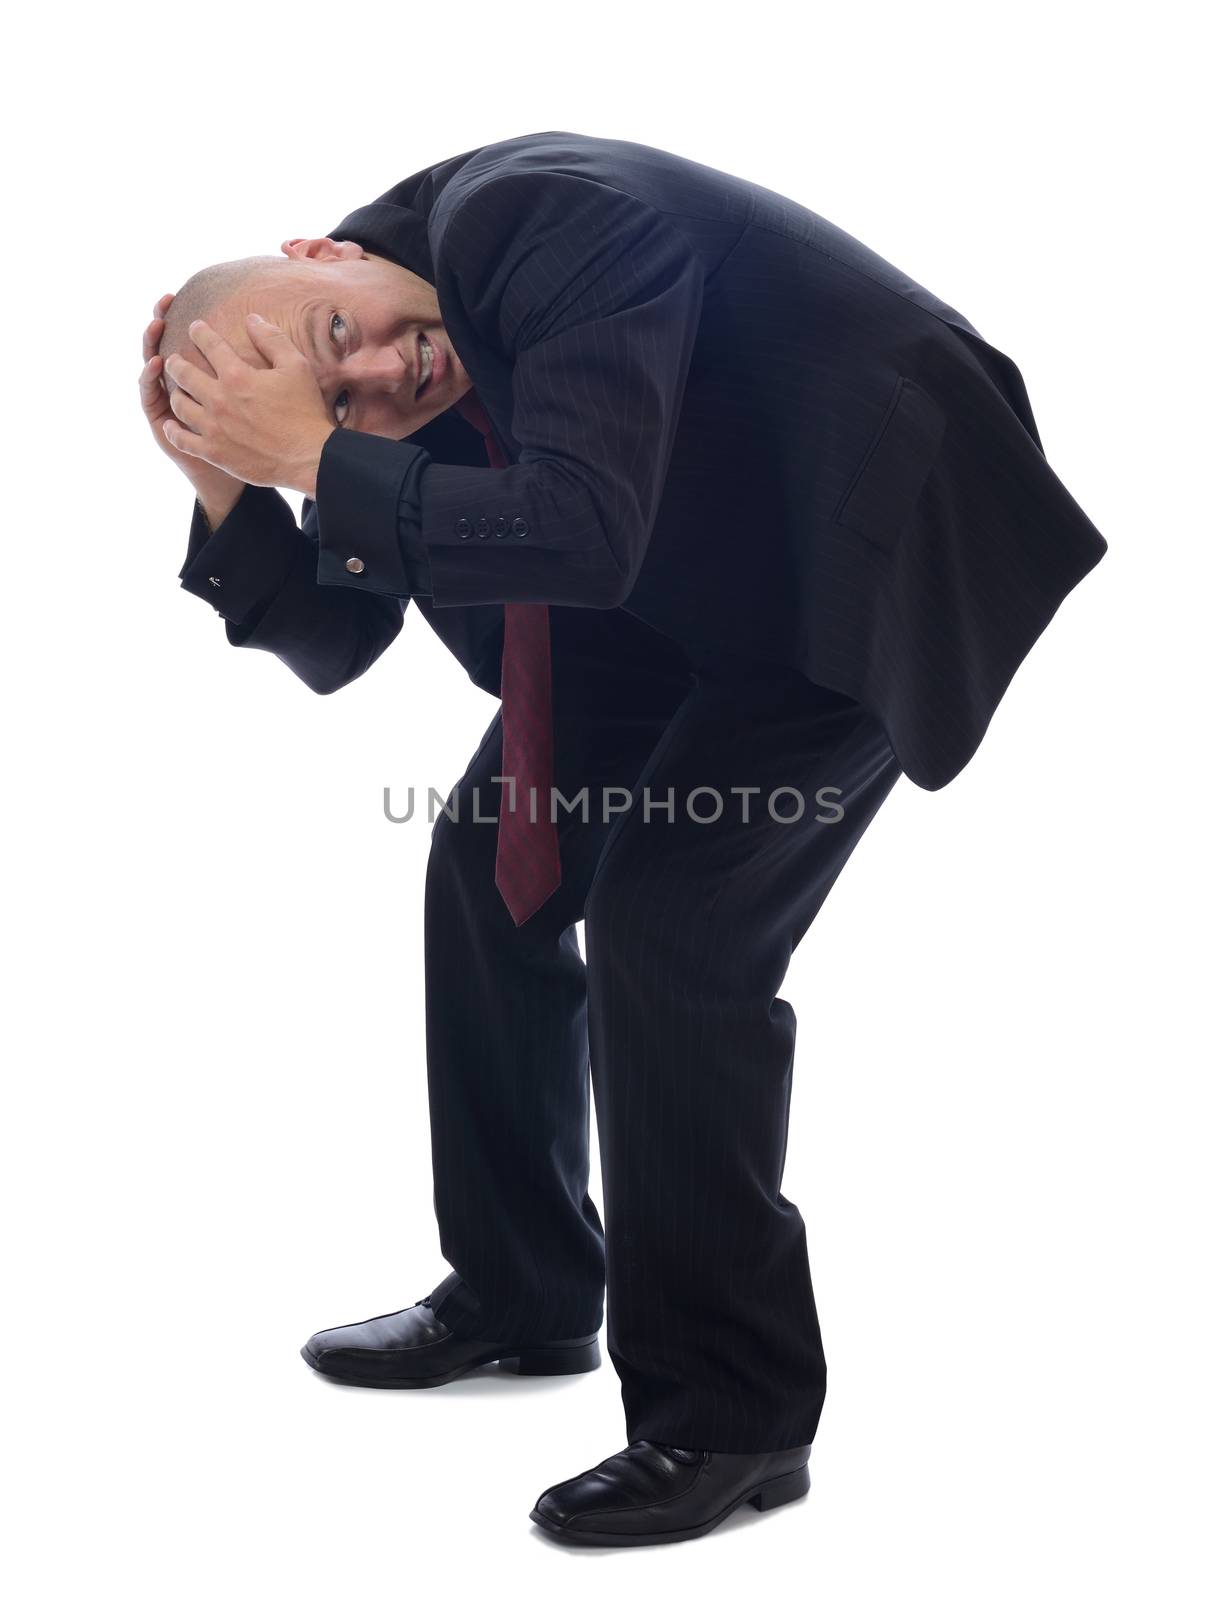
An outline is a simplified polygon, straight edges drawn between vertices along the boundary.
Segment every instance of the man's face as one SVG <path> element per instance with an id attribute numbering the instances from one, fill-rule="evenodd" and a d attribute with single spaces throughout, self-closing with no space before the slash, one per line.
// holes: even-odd
<path id="1" fill-rule="evenodd" d="M 459 399 L 472 385 L 444 330 L 434 289 L 425 279 L 382 257 L 364 254 L 352 241 L 288 240 L 282 247 L 295 266 L 260 276 L 244 291 L 228 299 L 209 322 L 245 360 L 260 368 L 268 365 L 246 333 L 245 314 L 254 309 L 284 331 L 309 362 L 335 425 L 396 439 L 404 438 Z M 427 370 L 423 340 L 432 347 L 432 371 L 420 395 L 415 394 Z M 182 353 L 206 370 L 211 366 L 192 343 Z"/>

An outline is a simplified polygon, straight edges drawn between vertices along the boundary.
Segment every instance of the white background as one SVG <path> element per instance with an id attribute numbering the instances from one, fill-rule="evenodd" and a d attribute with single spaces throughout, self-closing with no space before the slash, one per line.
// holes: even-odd
<path id="1" fill-rule="evenodd" d="M 804 1589 L 823 1597 L 1213 1594 L 1215 1383 L 1211 831 L 1214 707 L 1206 670 L 1215 609 L 1213 272 L 1202 47 L 1186 6 L 506 6 L 457 7 L 175 6 L 26 11 L 11 34 L 5 124 L 7 866 L 4 1339 L 12 1594 L 213 1597 L 618 1592 L 624 1583 L 724 1595 Z M 369 674 L 330 698 L 315 697 L 273 657 L 229 648 L 213 610 L 177 587 L 193 494 L 147 438 L 136 395 L 140 336 L 157 299 L 201 266 L 320 233 L 412 171 L 479 144 L 552 128 L 652 143 L 788 194 L 845 228 L 960 310 L 1022 369 L 1050 463 L 1111 544 L 1022 666 L 975 760 L 942 792 L 900 781 L 793 961 L 785 991 L 800 1019 L 786 1193 L 804 1213 L 831 1377 L 806 1500 L 761 1518 L 747 1507 L 708 1539 L 659 1549 L 570 1555 L 526 1519 L 537 1494 L 625 1443 L 615 1371 L 549 1383 L 485 1375 L 423 1394 L 335 1388 L 307 1371 L 296 1351 L 312 1330 L 410 1304 L 443 1275 L 432 1209 L 423 1053 L 421 895 L 429 829 L 382 819 L 383 786 L 451 785 L 495 710 L 416 615 Z"/>

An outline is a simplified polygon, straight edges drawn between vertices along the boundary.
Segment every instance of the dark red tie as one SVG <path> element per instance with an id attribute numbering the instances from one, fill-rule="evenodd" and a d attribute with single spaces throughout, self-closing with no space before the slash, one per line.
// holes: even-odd
<path id="1" fill-rule="evenodd" d="M 545 902 L 562 881 L 557 827 L 551 816 L 551 792 L 553 780 L 553 738 L 549 612 L 545 603 L 505 602 L 501 690 L 501 709 L 503 742 L 501 776 L 506 780 L 501 787 L 495 874 L 495 882 L 517 927 L 521 925 Z M 509 465 L 492 433 L 491 423 L 475 391 L 471 388 L 454 407 L 482 433 L 490 465 L 499 469 Z"/>

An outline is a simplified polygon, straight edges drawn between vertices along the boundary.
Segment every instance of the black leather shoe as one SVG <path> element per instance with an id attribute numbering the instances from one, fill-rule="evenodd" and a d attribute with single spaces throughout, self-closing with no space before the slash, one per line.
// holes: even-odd
<path id="1" fill-rule="evenodd" d="M 437 1386 L 494 1361 L 523 1376 L 561 1375 L 588 1372 L 601 1365 L 597 1333 L 578 1338 L 523 1345 L 505 1345 L 456 1336 L 432 1313 L 430 1295 L 406 1309 L 316 1333 L 299 1352 L 308 1364 L 327 1378 L 358 1386 L 416 1388 Z"/>
<path id="2" fill-rule="evenodd" d="M 714 1452 L 636 1441 L 584 1473 L 551 1487 L 540 1497 L 529 1516 L 549 1534 L 569 1542 L 604 1545 L 655 1544 L 695 1538 L 712 1530 L 746 1500 L 761 1512 L 791 1502 L 809 1492 L 809 1445 L 769 1453 L 749 1454 Z"/>

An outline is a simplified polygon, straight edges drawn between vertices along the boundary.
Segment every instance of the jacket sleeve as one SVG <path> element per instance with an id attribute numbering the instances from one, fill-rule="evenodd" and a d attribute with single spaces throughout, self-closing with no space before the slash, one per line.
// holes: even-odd
<path id="1" fill-rule="evenodd" d="M 421 532 L 435 607 L 519 601 L 613 608 L 628 596 L 642 565 L 663 490 L 702 304 L 703 267 L 690 243 L 661 213 L 635 197 L 585 178 L 539 170 L 491 176 L 458 200 L 435 228 L 438 282 L 456 297 L 473 338 L 512 366 L 512 434 L 520 446 L 519 461 L 499 470 L 431 462 L 421 476 Z M 389 527 L 395 479 L 386 462 L 378 525 Z M 361 578 L 336 562 L 325 582 L 357 589 Z M 360 555 L 357 528 L 336 541 L 336 553 Z M 400 446 L 379 440 L 369 448 L 387 455 Z M 328 516 L 319 474 L 322 522 Z"/>
<path id="2" fill-rule="evenodd" d="M 292 508 L 276 489 L 247 485 L 224 521 L 213 533 L 196 498 L 185 561 L 178 575 L 183 589 L 209 601 L 224 620 L 229 644 L 272 652 L 315 692 L 327 695 L 365 672 L 400 632 L 407 598 L 369 594 L 319 584 L 316 505 L 305 499 L 303 525 L 298 528 Z"/>
<path id="3" fill-rule="evenodd" d="M 432 461 L 427 451 L 408 439 L 397 440 L 336 426 L 326 440 L 318 464 L 316 488 L 316 526 L 319 545 L 318 583 L 350 586 L 366 592 L 404 597 L 431 591 L 420 525 L 422 480 Z M 356 563 L 353 583 L 349 560 Z"/>

